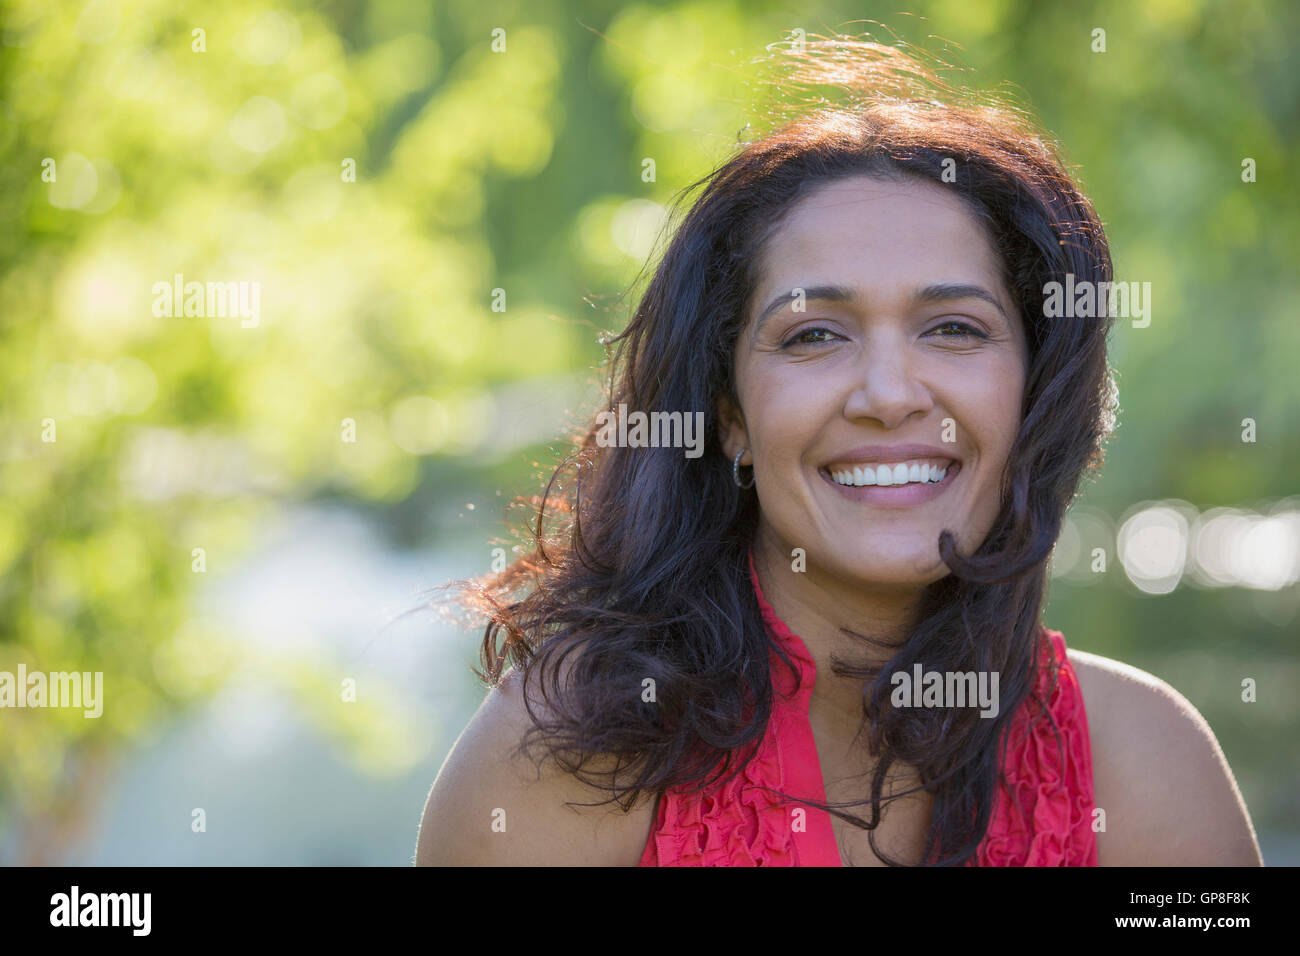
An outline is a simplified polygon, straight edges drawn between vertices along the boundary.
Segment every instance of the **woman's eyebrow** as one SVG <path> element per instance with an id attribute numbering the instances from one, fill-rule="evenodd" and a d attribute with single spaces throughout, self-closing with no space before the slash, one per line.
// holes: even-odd
<path id="1" fill-rule="evenodd" d="M 937 302 L 969 298 L 974 298 L 988 303 L 995 307 L 1005 320 L 1007 316 L 1002 305 L 992 293 L 979 285 L 960 283 L 933 284 L 920 290 L 914 298 L 918 302 Z"/>
<path id="2" fill-rule="evenodd" d="M 805 302 L 816 300 L 840 303 L 853 302 L 857 296 L 855 290 L 848 286 L 836 285 L 818 285 L 805 287 L 797 286 L 793 288 L 803 290 Z M 766 320 L 794 300 L 794 291 L 775 296 L 759 315 L 755 327 L 755 334 L 759 331 Z"/>
<path id="3" fill-rule="evenodd" d="M 1008 317 L 1002 305 L 990 291 L 979 285 L 967 283 L 938 283 L 923 287 L 914 294 L 913 300 L 918 303 L 930 303 L 972 298 L 986 302 L 995 307 L 1004 318 Z M 858 298 L 857 292 L 850 286 L 828 284 L 802 287 L 805 301 L 822 301 L 848 304 Z M 772 299 L 759 315 L 755 327 L 755 335 L 766 320 L 791 302 L 795 296 L 792 292 L 778 295 Z"/>

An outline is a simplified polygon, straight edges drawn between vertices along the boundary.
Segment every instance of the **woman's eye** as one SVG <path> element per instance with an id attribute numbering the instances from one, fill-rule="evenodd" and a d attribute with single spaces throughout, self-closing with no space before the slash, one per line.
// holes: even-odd
<path id="1" fill-rule="evenodd" d="M 793 345 L 800 344 L 819 344 L 825 341 L 829 341 L 829 337 L 818 341 L 809 337 L 820 334 L 830 337 L 836 334 L 831 331 L 822 327 L 815 327 L 800 331 L 783 343 L 782 348 L 787 348 Z"/>
<path id="2" fill-rule="evenodd" d="M 944 330 L 952 329 L 956 331 L 941 335 L 941 337 L 961 337 L 972 336 L 983 339 L 988 337 L 985 333 L 966 323 L 954 320 L 950 320 L 931 330 L 933 332 L 940 332 Z"/>

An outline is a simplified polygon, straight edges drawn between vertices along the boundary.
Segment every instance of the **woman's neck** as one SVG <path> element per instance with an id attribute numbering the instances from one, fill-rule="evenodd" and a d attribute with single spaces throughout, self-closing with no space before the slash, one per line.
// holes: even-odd
<path id="1" fill-rule="evenodd" d="M 763 595 L 778 617 L 803 641 L 818 671 L 813 697 L 832 705 L 832 709 L 861 716 L 862 681 L 833 674 L 830 658 L 878 666 L 890 661 L 911 629 L 925 587 L 903 588 L 897 586 L 875 587 L 861 581 L 847 581 L 813 569 L 794 570 L 782 544 L 765 544 L 760 535 L 752 547 L 754 567 Z M 879 643 L 864 641 L 842 631 L 846 627 Z"/>

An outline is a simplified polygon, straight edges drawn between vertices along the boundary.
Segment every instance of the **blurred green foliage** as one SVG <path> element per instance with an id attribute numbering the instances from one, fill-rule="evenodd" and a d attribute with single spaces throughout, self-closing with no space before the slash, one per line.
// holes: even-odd
<path id="1" fill-rule="evenodd" d="M 893 33 L 973 69 L 963 80 L 987 88 L 1009 83 L 1057 136 L 1107 225 L 1121 278 L 1152 282 L 1156 297 L 1149 329 L 1118 328 L 1113 345 L 1124 411 L 1103 479 L 1087 489 L 1086 504 L 1114 516 L 1148 498 L 1251 507 L 1294 492 L 1300 457 L 1297 191 L 1288 164 L 1296 154 L 1296 6 L 1285 2 L 1040 4 L 1029 0 L 936 0 L 902 15 L 883 2 L 787 4 L 717 0 L 660 3 L 334 2 L 320 3 L 0 2 L 0 669 L 103 670 L 110 704 L 98 721 L 64 710 L 0 712 L 0 823 L 43 835 L 80 816 L 95 793 L 73 793 L 80 772 L 206 696 L 239 670 L 275 675 L 361 756 L 400 750 L 401 721 L 362 708 L 339 717 L 330 664 L 249 652 L 190 613 L 196 547 L 211 569 L 235 567 L 258 522 L 283 503 L 333 495 L 368 508 L 410 544 L 422 525 L 408 520 L 458 481 L 528 489 L 547 436 L 498 443 L 502 396 L 585 379 L 604 356 L 595 335 L 626 320 L 619 298 L 653 249 L 668 199 L 735 149 L 743 126 L 765 123 L 746 62 L 794 30 Z M 1296 587 L 1279 594 L 1186 588 L 1160 598 L 1137 593 L 1117 568 L 1092 587 L 1058 582 L 1047 619 L 1075 646 L 1120 658 L 1165 676 L 1200 708 L 1220 735 L 1259 826 L 1290 829 L 1297 809 Z M 156 317 L 152 287 L 180 273 L 187 281 L 260 283 L 260 322 L 252 328 L 235 317 Z M 1259 677 L 1262 701 L 1246 714 L 1236 692 L 1240 673 Z M 1259 443 L 1240 443 L 1242 418 L 1259 421 Z M 1242 183 L 1242 158 L 1257 161 L 1258 182 Z M 1094 29 L 1106 30 L 1107 52 L 1092 52 Z"/>

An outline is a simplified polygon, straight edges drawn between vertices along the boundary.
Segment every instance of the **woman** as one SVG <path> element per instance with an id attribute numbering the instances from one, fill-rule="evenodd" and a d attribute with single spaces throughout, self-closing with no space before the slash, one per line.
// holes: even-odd
<path id="1" fill-rule="evenodd" d="M 1045 318 L 1048 283 L 1110 281 L 1113 269 L 1100 220 L 1038 131 L 1014 110 L 978 103 L 899 50 L 848 39 L 807 44 L 786 84 L 840 84 L 860 99 L 849 107 L 816 109 L 742 150 L 711 175 L 671 241 L 629 326 L 619 337 L 609 402 L 540 499 L 535 551 L 473 592 L 491 618 L 483 645 L 484 677 L 495 686 L 449 756 L 428 798 L 416 855 L 421 864 L 783 865 L 1258 865 L 1261 859 L 1248 814 L 1213 734 L 1193 706 L 1160 679 L 1121 663 L 1070 649 L 1040 622 L 1048 559 L 1084 473 L 1096 470 L 1114 421 L 1115 392 L 1105 353 L 1109 316 Z M 709 441 L 704 455 L 684 453 L 667 416 L 702 416 Z M 655 441 L 607 426 L 626 409 L 647 413 Z"/>

